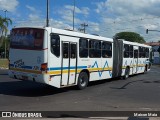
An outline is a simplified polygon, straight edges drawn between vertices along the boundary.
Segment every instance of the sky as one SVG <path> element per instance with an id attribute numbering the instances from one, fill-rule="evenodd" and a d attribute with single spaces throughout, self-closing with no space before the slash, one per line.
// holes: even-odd
<path id="1" fill-rule="evenodd" d="M 81 28 L 81 24 L 84 23 L 88 24 L 88 27 L 86 27 L 86 32 L 90 34 L 97 34 L 101 36 L 112 38 L 116 33 L 123 32 L 135 32 L 141 35 L 147 42 L 158 41 L 160 40 L 160 32 L 149 31 L 146 35 L 146 29 L 153 30 L 160 30 L 160 0 L 75 0 L 75 30 L 77 31 Z M 9 30 L 15 26 L 45 26 L 46 16 L 46 0 L 0 0 L 0 15 L 5 17 L 5 12 L 2 10 L 7 10 L 6 16 L 12 19 L 13 24 L 9 26 Z M 50 0 L 49 8 L 49 12 L 50 26 L 57 28 L 64 29 L 73 29 L 73 16 L 74 0 Z"/>

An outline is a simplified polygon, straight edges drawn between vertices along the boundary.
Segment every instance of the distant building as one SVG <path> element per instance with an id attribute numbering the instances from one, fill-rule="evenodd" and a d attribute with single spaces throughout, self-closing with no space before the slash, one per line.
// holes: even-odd
<path id="1" fill-rule="evenodd" d="M 144 44 L 147 44 L 145 45 L 156 46 L 160 46 L 160 42 L 149 42 Z"/>
<path id="2" fill-rule="evenodd" d="M 153 63 L 156 64 L 160 64 L 160 55 L 158 51 L 159 48 L 160 50 L 160 42 L 148 42 L 150 43 L 146 43 L 144 44 L 152 46 L 152 50 L 153 54 L 152 55 Z"/>

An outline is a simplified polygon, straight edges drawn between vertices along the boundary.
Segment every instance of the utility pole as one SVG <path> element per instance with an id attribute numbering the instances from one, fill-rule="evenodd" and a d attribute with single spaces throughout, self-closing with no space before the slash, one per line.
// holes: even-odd
<path id="1" fill-rule="evenodd" d="M 81 25 L 82 28 L 79 28 L 79 31 L 84 31 L 82 32 L 86 33 L 86 27 L 88 27 L 88 24 L 84 23 L 82 24 Z"/>
<path id="2" fill-rule="evenodd" d="M 46 27 L 49 27 L 49 0 L 47 0 L 47 10 L 46 23 Z"/>
<path id="3" fill-rule="evenodd" d="M 75 18 L 75 0 L 74 0 L 74 4 L 73 11 L 73 30 L 74 32 L 74 28 Z"/>

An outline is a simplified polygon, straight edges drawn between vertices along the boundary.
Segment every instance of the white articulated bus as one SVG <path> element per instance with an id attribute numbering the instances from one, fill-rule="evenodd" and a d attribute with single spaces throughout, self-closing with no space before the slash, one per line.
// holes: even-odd
<path id="1" fill-rule="evenodd" d="M 50 85 L 59 88 L 76 85 L 81 89 L 85 88 L 88 84 L 89 81 L 108 79 L 116 77 L 121 77 L 127 78 L 131 75 L 145 72 L 150 70 L 149 58 L 151 50 L 151 47 L 146 45 L 122 40 L 114 40 L 110 38 L 86 34 L 70 31 L 57 29 L 49 27 L 21 27 L 17 28 L 13 28 L 11 33 L 11 37 L 9 59 L 10 62 L 9 67 L 9 76 L 16 79 L 26 80 L 30 80 Z"/>

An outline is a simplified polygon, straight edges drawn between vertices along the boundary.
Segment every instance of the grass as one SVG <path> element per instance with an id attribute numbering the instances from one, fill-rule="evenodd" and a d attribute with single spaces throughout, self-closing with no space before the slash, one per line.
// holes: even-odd
<path id="1" fill-rule="evenodd" d="M 8 68 L 8 59 L 0 59 L 0 68 Z"/>

